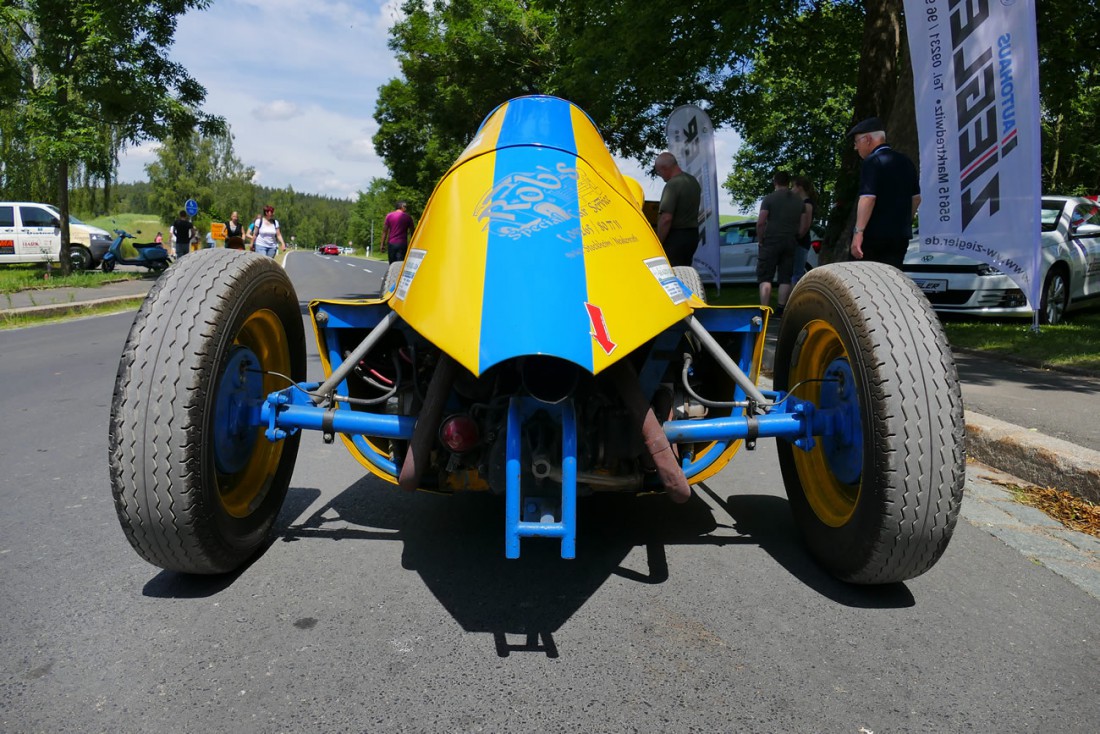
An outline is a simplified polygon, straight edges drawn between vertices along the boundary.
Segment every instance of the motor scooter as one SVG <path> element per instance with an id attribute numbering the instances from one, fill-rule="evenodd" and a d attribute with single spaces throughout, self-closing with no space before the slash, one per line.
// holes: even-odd
<path id="1" fill-rule="evenodd" d="M 139 256 L 135 258 L 126 258 L 122 252 L 122 244 L 125 239 L 135 239 L 135 236 L 120 229 L 114 229 L 116 237 L 102 259 L 102 268 L 105 273 L 111 273 L 118 264 L 143 266 L 157 273 L 163 272 L 170 264 L 167 250 L 157 243 L 132 243 Z M 142 233 L 138 229 L 138 234 Z"/>

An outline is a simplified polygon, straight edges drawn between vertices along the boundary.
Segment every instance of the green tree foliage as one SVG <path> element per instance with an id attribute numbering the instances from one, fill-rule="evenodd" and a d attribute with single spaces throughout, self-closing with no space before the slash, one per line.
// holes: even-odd
<path id="1" fill-rule="evenodd" d="M 1040 53 L 1040 89 L 1042 113 L 1042 151 L 1043 191 L 1064 194 L 1100 194 L 1100 52 L 1100 25 L 1097 21 L 1100 1 L 1070 2 L 1063 0 L 1043 0 L 1037 3 L 1037 18 Z"/>
<path id="2" fill-rule="evenodd" d="M 205 136 L 198 132 L 190 132 L 183 135 L 168 137 L 158 148 L 155 161 L 145 166 L 151 189 L 149 204 L 150 210 L 166 221 L 173 221 L 187 199 L 194 199 L 199 205 L 202 219 L 197 220 L 196 226 L 209 226 L 209 216 L 222 221 L 234 210 L 242 211 L 242 217 L 260 206 L 255 199 L 255 192 L 251 182 L 254 170 L 243 165 L 233 152 L 232 134 L 220 132 Z"/>
<path id="3" fill-rule="evenodd" d="M 401 6 L 405 17 L 391 28 L 390 46 L 395 52 L 403 75 L 381 87 L 375 114 L 380 129 L 373 139 L 375 147 L 389 168 L 395 184 L 428 193 L 466 145 L 479 124 L 493 108 L 515 96 L 556 91 L 549 80 L 555 68 L 555 14 L 541 7 L 544 3 L 509 0 L 409 0 Z"/>
<path id="4" fill-rule="evenodd" d="M 852 4 L 822 4 L 780 21 L 765 40 L 759 45 L 736 84 L 729 84 L 731 119 L 743 141 L 734 158 L 734 167 L 724 185 L 735 202 L 747 209 L 771 189 L 771 175 L 778 168 L 809 176 L 820 193 L 819 211 L 828 210 L 841 152 L 838 144 L 850 123 L 851 106 L 855 93 L 861 29 L 863 19 L 861 10 Z"/>
<path id="5" fill-rule="evenodd" d="M 178 16 L 190 9 L 207 7 L 209 0 L 6 0 L 0 7 L 0 26 L 4 42 L 5 83 L 16 90 L 10 101 L 10 113 L 23 117 L 22 144 L 33 161 L 41 161 L 50 171 L 62 217 L 62 242 L 68 243 L 69 169 L 79 162 L 98 172 L 113 166 L 111 146 L 105 143 L 104 126 L 112 126 L 117 132 L 116 142 L 135 142 L 198 126 L 213 131 L 222 121 L 198 110 L 206 92 L 181 66 L 170 61 L 165 54 L 172 42 Z M 67 250 L 62 247 L 62 273 L 69 271 Z"/>
<path id="6" fill-rule="evenodd" d="M 701 0 L 689 3 L 662 3 L 639 0 L 609 0 L 597 4 L 582 0 L 566 0 L 556 4 L 562 50 L 560 70 L 554 75 L 555 87 L 582 106 L 595 119 L 613 150 L 642 162 L 666 146 L 665 127 L 670 111 L 683 104 L 695 103 L 705 107 L 716 125 L 728 125 L 732 119 L 733 95 L 737 90 L 739 75 L 749 66 L 755 47 L 766 38 L 766 29 L 794 13 L 804 3 L 797 0 Z"/>

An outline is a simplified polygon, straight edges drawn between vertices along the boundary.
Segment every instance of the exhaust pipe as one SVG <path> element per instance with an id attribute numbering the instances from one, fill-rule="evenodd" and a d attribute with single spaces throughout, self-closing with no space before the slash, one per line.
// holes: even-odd
<path id="1" fill-rule="evenodd" d="M 578 383 L 580 367 L 563 359 L 546 356 L 534 355 L 524 357 L 520 365 L 520 374 L 523 385 L 530 395 L 541 402 L 551 404 L 559 403 L 572 395 Z"/>
<path id="2" fill-rule="evenodd" d="M 642 391 L 636 371 L 628 359 L 622 359 L 606 371 L 613 381 L 618 393 L 625 404 L 635 422 L 640 428 L 645 445 L 654 463 L 660 479 L 669 497 L 675 502 L 680 503 L 687 502 L 691 497 L 691 489 L 659 421 L 652 407 Z"/>
<path id="3" fill-rule="evenodd" d="M 443 352 L 430 383 L 409 443 L 408 450 L 400 471 L 398 482 L 400 488 L 406 491 L 417 490 L 424 469 L 430 461 L 430 452 L 438 430 L 448 395 L 457 375 L 458 362 Z"/>

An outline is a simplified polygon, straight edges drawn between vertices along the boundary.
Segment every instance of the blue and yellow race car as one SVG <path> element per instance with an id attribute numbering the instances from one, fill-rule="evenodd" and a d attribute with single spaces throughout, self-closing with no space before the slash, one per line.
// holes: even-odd
<path id="1" fill-rule="evenodd" d="M 591 119 L 562 98 L 532 96 L 512 100 L 491 113 L 432 194 L 403 262 L 392 265 L 378 299 L 314 301 L 309 309 L 327 380 L 306 382 L 305 339 L 297 296 L 283 269 L 267 258 L 230 250 L 207 251 L 172 268 L 142 305 L 121 358 L 110 421 L 110 469 L 116 508 L 126 535 L 140 556 L 161 567 L 189 573 L 224 573 L 240 566 L 261 547 L 284 500 L 303 431 L 319 431 L 327 442 L 339 438 L 369 473 L 404 490 L 493 492 L 503 499 L 505 555 L 517 559 L 524 538 L 551 538 L 565 558 L 575 557 L 580 498 L 596 493 L 666 493 L 673 503 L 690 499 L 694 485 L 723 470 L 741 447 L 774 437 L 791 508 L 812 552 L 836 577 L 858 583 L 892 583 L 924 573 L 941 557 L 956 523 L 964 477 L 962 401 L 950 350 L 929 304 L 909 278 L 884 265 L 856 263 L 819 266 L 799 281 L 787 305 L 776 345 L 773 390 L 758 387 L 768 309 L 707 306 L 700 276 L 690 268 L 672 268 L 642 212 L 642 187 L 621 174 Z"/>

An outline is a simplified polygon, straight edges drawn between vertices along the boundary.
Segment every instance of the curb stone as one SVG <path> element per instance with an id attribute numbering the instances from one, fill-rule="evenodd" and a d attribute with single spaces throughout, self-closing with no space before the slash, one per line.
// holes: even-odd
<path id="1" fill-rule="evenodd" d="M 22 316 L 53 316 L 82 311 L 89 308 L 116 303 L 121 303 L 145 297 L 141 294 L 132 294 L 105 298 L 18 308 L 1 310 L 0 314 L 4 319 Z"/>
<path id="2" fill-rule="evenodd" d="M 1100 452 L 1022 428 L 1018 426 L 970 411 L 965 411 L 966 435 L 966 451 L 970 457 L 1039 486 L 1053 486 L 1094 503 L 1100 503 Z"/>

